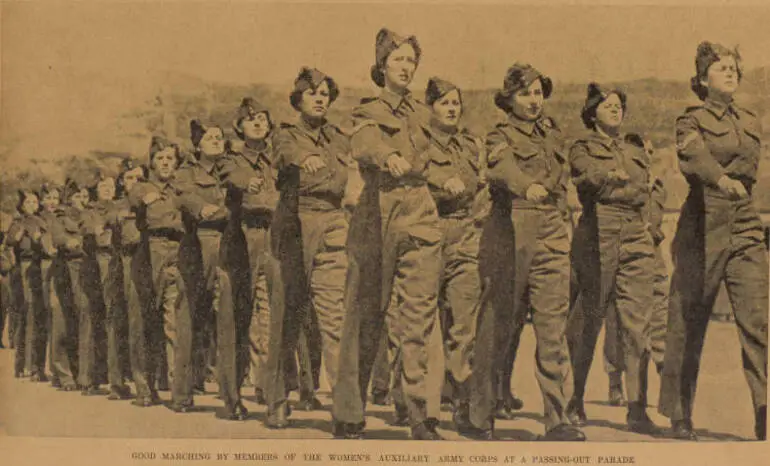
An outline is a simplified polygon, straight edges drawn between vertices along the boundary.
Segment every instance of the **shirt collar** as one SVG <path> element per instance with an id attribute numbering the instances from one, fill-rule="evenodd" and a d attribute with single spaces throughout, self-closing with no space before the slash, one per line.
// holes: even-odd
<path id="1" fill-rule="evenodd" d="M 326 144 L 330 142 L 330 138 L 328 136 L 326 128 L 328 123 L 325 119 L 321 126 L 317 128 L 313 128 L 304 118 L 300 118 L 297 126 L 303 134 L 307 136 L 317 147 L 323 140 Z"/>
<path id="2" fill-rule="evenodd" d="M 202 155 L 201 158 L 196 160 L 195 163 L 206 171 L 208 174 L 213 175 L 216 165 L 216 161 L 210 161 L 206 160 Z M 220 155 L 224 157 L 224 154 Z"/>
<path id="3" fill-rule="evenodd" d="M 171 178 L 165 181 L 161 181 L 155 174 L 151 172 L 148 178 L 148 182 L 149 182 L 161 190 L 171 185 L 175 178 L 172 174 Z"/>
<path id="4" fill-rule="evenodd" d="M 587 140 L 588 139 L 599 144 L 600 144 L 609 150 L 620 147 L 620 142 L 624 140 L 624 138 L 622 134 L 615 138 L 608 135 L 595 130 L 588 132 Z"/>
<path id="5" fill-rule="evenodd" d="M 270 139 L 266 139 L 266 145 L 264 149 L 260 150 L 249 147 L 247 144 L 244 144 L 243 148 L 240 154 L 243 158 L 253 166 L 257 165 L 261 157 L 267 164 L 273 163 L 272 162 L 269 154 L 272 152 L 272 144 Z"/>
<path id="6" fill-rule="evenodd" d="M 431 118 L 431 123 L 424 126 L 425 130 L 428 132 L 432 139 L 436 141 L 440 145 L 442 149 L 447 149 L 453 145 L 460 147 L 459 137 L 464 131 L 462 128 L 458 127 L 456 132 L 452 133 L 448 132 L 442 128 L 440 128 Z"/>
<path id="7" fill-rule="evenodd" d="M 732 102 L 727 104 L 714 100 L 706 98 L 703 106 L 719 119 L 722 119 L 728 111 L 732 111 Z"/>
<path id="8" fill-rule="evenodd" d="M 528 136 L 532 136 L 536 126 L 537 122 L 535 121 L 531 121 L 523 120 L 512 115 L 508 119 L 508 124 L 522 133 Z"/>
<path id="9" fill-rule="evenodd" d="M 395 93 L 386 88 L 383 88 L 379 99 L 383 101 L 388 105 L 389 105 L 394 112 L 402 108 L 412 111 L 414 111 L 415 107 L 413 103 L 413 99 L 410 92 L 407 90 L 403 96 Z"/>

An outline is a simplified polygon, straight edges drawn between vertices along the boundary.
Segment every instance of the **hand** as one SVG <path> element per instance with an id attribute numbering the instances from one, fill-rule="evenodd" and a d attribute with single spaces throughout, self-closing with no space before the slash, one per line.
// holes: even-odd
<path id="1" fill-rule="evenodd" d="M 623 184 L 630 180 L 630 177 L 626 171 L 622 169 L 614 169 L 609 171 L 608 176 L 609 181 L 615 183 L 619 184 Z"/>
<path id="2" fill-rule="evenodd" d="M 77 238 L 68 238 L 65 244 L 65 247 L 69 250 L 75 250 L 80 248 L 81 246 L 81 241 Z"/>
<path id="3" fill-rule="evenodd" d="M 540 184 L 534 183 L 527 189 L 526 194 L 526 198 L 527 200 L 539 203 L 546 199 L 549 195 L 549 193 L 544 186 Z"/>
<path id="4" fill-rule="evenodd" d="M 25 232 L 26 231 L 22 228 L 19 228 L 14 234 L 11 238 L 15 241 L 13 242 L 19 242 L 23 236 Z"/>
<path id="5" fill-rule="evenodd" d="M 308 156 L 302 164 L 301 167 L 302 170 L 310 174 L 314 174 L 318 171 L 326 167 L 326 165 L 322 158 L 318 155 L 313 154 L 313 155 Z"/>
<path id="6" fill-rule="evenodd" d="M 466 187 L 462 181 L 458 177 L 453 177 L 444 184 L 443 189 L 448 192 L 454 196 L 457 196 L 464 192 Z"/>
<path id="7" fill-rule="evenodd" d="M 392 153 L 388 158 L 386 162 L 386 166 L 391 175 L 396 178 L 400 178 L 405 174 L 409 172 L 412 168 L 411 164 L 408 162 L 397 153 Z"/>
<path id="8" fill-rule="evenodd" d="M 202 219 L 206 219 L 210 217 L 216 213 L 218 210 L 219 212 L 219 207 L 215 205 L 211 204 L 206 204 L 201 210 L 200 215 Z"/>
<path id="9" fill-rule="evenodd" d="M 717 183 L 718 188 L 724 193 L 729 196 L 735 198 L 742 199 L 748 197 L 748 194 L 743 184 L 738 181 L 733 179 L 726 175 L 720 177 Z"/>
<path id="10" fill-rule="evenodd" d="M 259 177 L 252 177 L 249 181 L 249 183 L 247 187 L 247 191 L 252 194 L 257 194 L 262 188 L 264 182 L 263 178 Z"/>
<path id="11" fill-rule="evenodd" d="M 123 220 L 127 218 L 131 215 L 131 213 L 129 209 L 123 209 L 119 211 L 117 215 L 119 220 Z"/>
<path id="12" fill-rule="evenodd" d="M 142 202 L 147 205 L 150 205 L 160 199 L 161 195 L 160 193 L 154 191 L 147 194 L 142 198 Z"/>
<path id="13" fill-rule="evenodd" d="M 30 236 L 32 240 L 36 242 L 39 241 L 42 235 L 41 231 L 37 228 L 32 231 Z"/>
<path id="14" fill-rule="evenodd" d="M 94 231 L 95 236 L 101 236 L 104 232 L 104 226 L 100 224 L 95 226 Z"/>

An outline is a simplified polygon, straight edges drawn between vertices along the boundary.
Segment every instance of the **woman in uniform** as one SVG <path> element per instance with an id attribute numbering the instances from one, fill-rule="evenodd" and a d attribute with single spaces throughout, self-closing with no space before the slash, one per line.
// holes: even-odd
<path id="1" fill-rule="evenodd" d="M 684 439 L 697 440 L 692 421 L 694 400 L 704 338 L 716 295 L 721 283 L 725 283 L 737 324 L 742 351 L 742 363 L 753 403 L 756 437 L 763 441 L 766 437 L 768 278 L 768 252 L 763 240 L 762 224 L 753 199 L 761 148 L 759 120 L 754 113 L 736 104 L 733 97 L 742 79 L 741 58 L 737 51 L 709 42 L 703 42 L 698 47 L 695 59 L 696 74 L 691 81 L 691 89 L 703 103 L 689 108 L 676 121 L 677 151 L 680 169 L 691 188 L 682 208 L 672 247 L 674 265 L 670 297 L 668 329 L 659 407 L 659 411 L 670 419 L 674 436 Z"/>
<path id="2" fill-rule="evenodd" d="M 348 230 L 348 224 L 343 206 L 348 168 L 351 163 L 349 138 L 337 127 L 326 120 L 328 109 L 338 96 L 339 90 L 334 80 L 317 69 L 303 68 L 297 77 L 289 101 L 300 117 L 296 123 L 283 123 L 275 137 L 276 162 L 281 196 L 269 235 L 268 274 L 271 296 L 270 348 L 268 352 L 269 383 L 267 387 L 268 416 L 267 425 L 273 428 L 286 428 L 287 400 L 285 386 L 285 360 L 296 353 L 302 327 L 310 335 L 310 322 L 317 322 L 322 336 L 322 351 L 328 382 L 333 391 L 336 384 L 340 340 L 345 312 L 343 303 L 347 260 L 345 246 Z"/>
<path id="3" fill-rule="evenodd" d="M 574 393 L 568 408 L 568 415 L 575 425 L 584 426 L 587 420 L 584 405 L 585 388 L 599 332 L 606 319 L 608 340 L 618 342 L 612 349 L 623 354 L 610 360 L 623 362 L 619 369 L 625 369 L 628 406 L 627 422 L 630 430 L 639 433 L 651 434 L 657 432 L 646 412 L 646 376 L 649 358 L 647 335 L 651 311 L 649 304 L 653 296 L 654 244 L 647 228 L 648 220 L 645 209 L 650 199 L 650 161 L 642 138 L 636 134 L 622 134 L 621 129 L 627 107 L 627 95 L 619 89 L 606 89 L 595 83 L 590 83 L 581 117 L 589 132 L 574 143 L 570 151 L 571 171 L 583 209 L 573 240 L 572 251 L 572 265 L 580 298 L 580 322 L 570 326 L 568 338 L 574 373 Z"/>
<path id="4" fill-rule="evenodd" d="M 488 177 L 493 204 L 482 234 L 479 262 L 486 294 L 479 319 L 474 357 L 476 364 L 473 375 L 475 399 L 471 401 L 469 433 L 478 438 L 491 438 L 493 434 L 499 371 L 510 345 L 512 336 L 531 309 L 536 338 L 536 375 L 544 400 L 545 441 L 584 441 L 586 436 L 566 417 L 566 378 L 569 371 L 565 329 L 568 314 L 570 269 L 568 228 L 562 207 L 566 173 L 555 122 L 544 114 L 544 102 L 552 93 L 552 81 L 529 64 L 516 63 L 507 70 L 502 90 L 495 95 L 495 104 L 507 114 L 507 121 L 498 125 L 487 137 Z"/>
<path id="5" fill-rule="evenodd" d="M 428 388 L 427 384 L 428 346 L 429 338 L 437 319 L 437 299 L 441 266 L 440 245 L 442 234 L 435 203 L 430 195 L 426 178 L 428 139 L 422 134 L 421 125 L 428 122 L 431 110 L 414 98 L 408 89 L 420 60 L 421 50 L 415 36 L 404 37 L 383 28 L 377 35 L 375 49 L 376 62 L 371 71 L 372 80 L 383 89 L 378 97 L 365 99 L 353 112 L 352 152 L 359 165 L 364 184 L 358 203 L 351 217 L 348 245 L 349 267 L 346 296 L 347 313 L 344 326 L 338 380 L 334 393 L 334 432 L 337 437 L 359 438 L 363 430 L 367 387 L 380 342 L 382 325 L 386 320 L 396 362 L 393 398 L 396 412 L 394 424 L 410 426 L 413 439 L 438 440 L 442 438 L 436 431 L 438 421 L 427 414 Z"/>

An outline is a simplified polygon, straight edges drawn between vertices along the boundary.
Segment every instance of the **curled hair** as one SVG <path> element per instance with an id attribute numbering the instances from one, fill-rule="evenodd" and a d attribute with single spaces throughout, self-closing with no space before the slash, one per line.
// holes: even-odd
<path id="1" fill-rule="evenodd" d="M 596 124 L 595 119 L 598 106 L 609 98 L 613 94 L 618 96 L 620 100 L 624 120 L 627 107 L 627 97 L 624 91 L 616 89 L 605 91 L 601 91 L 602 93 L 591 96 L 590 94 L 586 103 L 581 112 L 581 119 L 585 127 L 591 130 L 595 130 Z"/>
<path id="2" fill-rule="evenodd" d="M 321 82 L 327 82 L 329 89 L 329 106 L 336 100 L 339 95 L 339 89 L 335 81 L 330 76 L 325 76 Z M 300 107 L 305 89 L 295 88 L 289 96 L 290 105 L 297 111 L 301 111 Z M 316 90 L 320 84 L 314 86 L 309 80 L 308 83 L 309 89 Z"/>
<path id="3" fill-rule="evenodd" d="M 18 213 L 23 215 L 25 214 L 23 210 L 23 205 L 27 198 L 31 196 L 35 196 L 38 200 L 40 199 L 38 193 L 31 190 L 21 189 L 18 192 L 18 200 L 16 205 L 16 209 Z M 37 213 L 40 209 L 40 207 L 38 204 L 38 210 L 33 213 Z"/>

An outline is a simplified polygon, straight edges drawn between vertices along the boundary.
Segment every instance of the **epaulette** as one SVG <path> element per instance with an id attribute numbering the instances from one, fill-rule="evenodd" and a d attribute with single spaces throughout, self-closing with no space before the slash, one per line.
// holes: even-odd
<path id="1" fill-rule="evenodd" d="M 690 106 L 686 108 L 684 113 L 687 114 L 689 114 L 695 112 L 699 110 L 706 110 L 704 109 L 706 108 L 701 105 L 698 105 L 694 106 Z"/>
<path id="2" fill-rule="evenodd" d="M 754 111 L 744 108 L 744 107 L 733 104 L 733 107 L 751 116 L 756 118 L 758 116 L 757 115 Z"/>
<path id="3" fill-rule="evenodd" d="M 281 129 L 285 129 L 294 128 L 295 126 L 294 124 L 287 122 L 281 122 L 279 126 Z"/>
<path id="4" fill-rule="evenodd" d="M 351 137 L 365 127 L 370 126 L 377 126 L 377 122 L 371 119 L 367 119 L 360 122 L 356 125 L 350 128 L 345 128 L 339 127 L 335 125 L 329 125 L 334 127 L 339 133 L 348 137 Z"/>
<path id="5" fill-rule="evenodd" d="M 379 100 L 379 98 L 377 97 L 365 97 L 360 100 L 360 104 L 363 105 L 365 105 L 373 102 Z"/>

